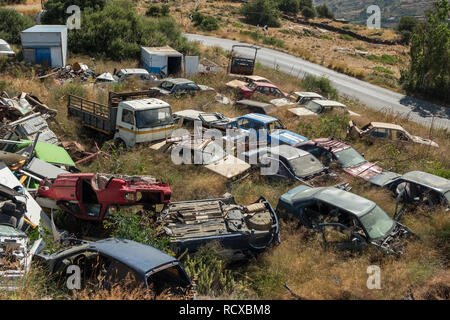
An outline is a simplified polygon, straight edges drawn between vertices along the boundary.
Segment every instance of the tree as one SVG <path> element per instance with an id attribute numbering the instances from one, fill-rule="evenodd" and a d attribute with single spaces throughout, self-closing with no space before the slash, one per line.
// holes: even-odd
<path id="1" fill-rule="evenodd" d="M 299 0 L 279 0 L 278 7 L 280 10 L 286 13 L 288 13 L 296 15 L 299 13 L 300 9 L 300 5 Z"/>
<path id="2" fill-rule="evenodd" d="M 102 11 L 106 4 L 106 0 L 69 0 L 71 1 L 63 0 L 48 0 L 44 5 L 45 12 L 41 18 L 42 24 L 60 24 L 65 25 L 67 18 L 69 18 L 70 14 L 67 14 L 66 11 L 69 6 L 74 5 L 78 6 L 83 12 L 87 9 L 92 9 L 96 11 Z"/>
<path id="3" fill-rule="evenodd" d="M 241 11 L 245 18 L 246 22 L 255 25 L 260 24 L 258 25 L 262 26 L 266 25 L 270 27 L 280 27 L 280 23 L 278 19 L 280 12 L 278 9 L 277 4 L 272 0 L 251 0 L 251 1 L 243 5 Z"/>
<path id="4" fill-rule="evenodd" d="M 34 24 L 31 18 L 27 16 L 22 15 L 14 9 L 0 8 L 0 38 L 6 41 L 11 44 L 17 44 L 21 42 L 20 36 L 20 32 L 30 27 Z"/>
<path id="5" fill-rule="evenodd" d="M 425 22 L 419 22 L 413 31 L 409 54 L 411 59 L 408 69 L 402 70 L 401 81 L 409 92 L 418 93 L 426 97 L 438 98 L 446 102 L 450 102 L 450 27 L 447 21 L 450 11 L 450 6 L 448 0 L 441 0 L 434 5 L 434 10 L 427 12 L 427 18 Z"/>
<path id="6" fill-rule="evenodd" d="M 306 7 L 311 8 L 312 10 L 313 6 L 313 0 L 299 0 L 299 4 L 300 10 L 302 10 Z"/>
<path id="7" fill-rule="evenodd" d="M 414 29 L 417 25 L 419 21 L 416 17 L 405 16 L 400 18 L 399 22 L 396 27 L 396 31 L 400 34 L 404 43 L 409 43 L 411 37 L 413 33 Z"/>
<path id="8" fill-rule="evenodd" d="M 317 14 L 314 8 L 308 7 L 304 7 L 301 12 L 304 18 L 308 19 L 313 18 L 317 15 Z"/>
<path id="9" fill-rule="evenodd" d="M 334 14 L 331 11 L 326 4 L 322 4 L 324 5 L 320 5 L 315 8 L 317 13 L 319 17 L 324 18 L 332 19 L 334 18 Z"/>

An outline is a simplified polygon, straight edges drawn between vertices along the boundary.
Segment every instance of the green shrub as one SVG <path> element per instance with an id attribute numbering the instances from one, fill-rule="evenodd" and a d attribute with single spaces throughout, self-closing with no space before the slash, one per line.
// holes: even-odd
<path id="1" fill-rule="evenodd" d="M 170 7 L 166 4 L 161 6 L 154 4 L 153 4 L 149 6 L 145 14 L 146 16 L 153 17 L 161 17 L 168 16 L 170 13 Z"/>
<path id="2" fill-rule="evenodd" d="M 305 7 L 301 10 L 302 16 L 306 19 L 308 19 L 315 18 L 317 14 L 314 8 L 309 7 Z"/>
<path id="3" fill-rule="evenodd" d="M 374 69 L 380 72 L 386 73 L 389 74 L 393 74 L 393 72 L 389 69 L 385 67 L 380 66 L 376 66 L 375 68 L 374 66 Z"/>
<path id="4" fill-rule="evenodd" d="M 295 15 L 299 13 L 300 9 L 300 5 L 299 0 L 279 0 L 278 3 L 278 8 L 282 11 L 286 13 Z"/>
<path id="5" fill-rule="evenodd" d="M 322 4 L 324 5 L 320 5 L 315 8 L 318 16 L 322 18 L 334 19 L 334 15 L 331 11 L 326 4 Z"/>
<path id="6" fill-rule="evenodd" d="M 346 34 L 343 34 L 339 37 L 342 39 L 349 41 L 353 41 L 355 39 L 351 36 Z"/>
<path id="7" fill-rule="evenodd" d="M 383 56 L 379 56 L 372 54 L 368 55 L 367 54 L 366 58 L 373 61 L 381 62 L 381 63 L 393 65 L 402 61 L 402 59 L 397 57 L 386 54 L 381 55 Z"/>
<path id="8" fill-rule="evenodd" d="M 278 19 L 280 14 L 276 3 L 272 0 L 251 0 L 251 1 L 243 5 L 240 12 L 244 15 L 246 22 L 250 24 L 263 26 L 266 25 L 270 27 L 280 27 L 281 25 Z"/>
<path id="9" fill-rule="evenodd" d="M 17 11 L 12 9 L 0 8 L 0 38 L 6 41 L 10 44 L 19 44 L 21 41 L 20 32 L 34 25 L 33 21 L 30 17 L 22 15 Z"/>
<path id="10" fill-rule="evenodd" d="M 338 93 L 336 89 L 332 85 L 329 79 L 325 77 L 318 77 L 311 75 L 306 75 L 301 81 L 301 86 L 307 91 L 313 91 L 318 93 L 330 99 L 337 99 Z"/>
<path id="11" fill-rule="evenodd" d="M 416 27 L 419 22 L 418 18 L 407 16 L 403 16 L 405 17 L 401 17 L 395 29 L 401 36 L 401 41 L 405 43 L 409 43 L 415 27 Z"/>
<path id="12" fill-rule="evenodd" d="M 137 59 L 140 55 L 140 46 L 161 46 L 168 45 L 185 54 L 198 55 L 199 53 L 198 45 L 194 43 L 190 43 L 181 33 L 175 20 L 170 17 L 166 17 L 155 19 L 151 19 L 138 15 L 131 3 L 122 1 L 115 1 L 107 4 L 103 10 L 99 11 L 95 11 L 91 9 L 87 9 L 83 11 L 82 20 L 82 28 L 78 30 L 69 30 L 69 48 L 73 53 L 90 54 L 95 54 L 115 60 L 130 59 Z"/>
<path id="13" fill-rule="evenodd" d="M 197 11 L 196 11 L 192 13 L 193 18 L 194 26 L 199 27 L 201 30 L 206 31 L 211 31 L 219 29 L 219 25 L 217 19 L 212 16 L 207 15 L 203 15 L 203 14 Z"/>

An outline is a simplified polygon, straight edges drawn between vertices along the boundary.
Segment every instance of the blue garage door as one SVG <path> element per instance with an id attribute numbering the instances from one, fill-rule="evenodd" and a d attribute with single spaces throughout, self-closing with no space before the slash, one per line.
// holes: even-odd
<path id="1" fill-rule="evenodd" d="M 50 48 L 36 48 L 35 51 L 35 62 L 41 64 L 49 66 L 51 66 L 51 53 Z"/>

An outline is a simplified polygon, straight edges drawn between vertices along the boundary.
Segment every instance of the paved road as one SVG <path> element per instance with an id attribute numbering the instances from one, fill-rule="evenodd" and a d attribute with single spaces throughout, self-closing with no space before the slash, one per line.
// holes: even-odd
<path id="1" fill-rule="evenodd" d="M 433 127 L 450 129 L 450 108 L 440 106 L 421 100 L 397 93 L 342 74 L 286 53 L 271 49 L 261 48 L 258 52 L 257 59 L 262 65 L 273 68 L 277 68 L 281 71 L 298 77 L 302 77 L 306 74 L 311 74 L 315 76 L 326 76 L 338 90 L 341 95 L 345 95 L 358 100 L 365 104 L 369 107 L 378 110 L 388 110 L 403 117 L 407 117 L 411 120 L 429 127 L 433 121 Z M 207 46 L 219 46 L 226 50 L 231 50 L 232 45 L 240 43 L 231 40 L 192 34 L 184 34 L 191 41 L 198 41 Z M 255 51 L 244 48 L 238 48 L 237 52 L 244 56 L 253 56 Z"/>

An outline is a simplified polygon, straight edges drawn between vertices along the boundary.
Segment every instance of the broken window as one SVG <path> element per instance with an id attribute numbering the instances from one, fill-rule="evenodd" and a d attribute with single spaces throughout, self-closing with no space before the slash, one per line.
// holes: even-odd
<path id="1" fill-rule="evenodd" d="M 385 128 L 376 128 L 372 130 L 370 134 L 371 137 L 379 139 L 387 139 L 389 136 L 389 130 Z"/>
<path id="2" fill-rule="evenodd" d="M 240 128 L 247 129 L 247 130 L 251 129 L 251 122 L 247 119 L 241 119 L 239 120 L 238 121 L 238 125 Z"/>
<path id="3" fill-rule="evenodd" d="M 122 121 L 125 123 L 132 125 L 134 125 L 134 116 L 133 111 L 127 109 L 123 109 L 122 112 Z"/>

